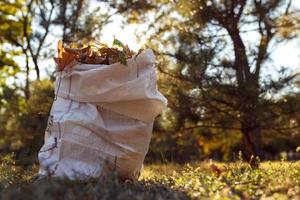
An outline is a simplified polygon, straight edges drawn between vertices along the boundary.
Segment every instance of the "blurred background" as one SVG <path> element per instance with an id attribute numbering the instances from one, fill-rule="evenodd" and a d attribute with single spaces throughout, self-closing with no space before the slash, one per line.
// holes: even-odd
<path id="1" fill-rule="evenodd" d="M 300 9 L 300 2 L 295 0 L 142 0 L 89 0 L 0 0 L 0 152 L 1 156 L 13 153 L 18 165 L 28 166 L 37 163 L 37 154 L 43 143 L 44 132 L 54 95 L 53 88 L 55 69 L 53 58 L 56 52 L 56 43 L 61 39 L 65 42 L 84 42 L 96 40 L 110 45 L 115 37 L 137 52 L 141 48 L 152 48 L 157 56 L 158 89 L 168 98 L 169 106 L 155 121 L 152 141 L 146 159 L 147 163 L 160 162 L 186 162 L 207 159 L 213 159 L 223 161 L 235 161 L 241 152 L 247 160 L 252 154 L 266 160 L 287 159 L 292 160 L 299 159 L 300 133 Z"/>

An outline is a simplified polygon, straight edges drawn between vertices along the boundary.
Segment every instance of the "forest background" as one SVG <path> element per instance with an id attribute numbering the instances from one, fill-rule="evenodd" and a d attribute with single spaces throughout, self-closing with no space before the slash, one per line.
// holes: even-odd
<path id="1" fill-rule="evenodd" d="M 110 43 L 114 36 L 136 51 L 140 48 L 153 48 L 157 58 L 158 89 L 166 96 L 169 102 L 168 108 L 155 120 L 152 140 L 146 160 L 148 163 L 159 162 L 186 162 L 211 158 L 220 161 L 228 161 L 235 160 L 241 151 L 245 159 L 250 159 L 251 155 L 259 156 L 260 159 L 271 160 L 282 158 L 299 159 L 300 127 L 300 56 L 299 52 L 300 6 L 298 1 L 280 0 L 210 0 L 179 0 L 175 1 L 157 0 L 146 1 L 120 0 L 77 0 L 0 0 L 0 152 L 2 156 L 13 153 L 18 165 L 28 166 L 37 163 L 37 153 L 42 145 L 49 112 L 54 97 L 53 86 L 55 74 L 55 65 L 52 59 L 56 52 L 56 45 L 59 39 L 68 42 L 80 41 L 85 42 L 95 40 Z"/>

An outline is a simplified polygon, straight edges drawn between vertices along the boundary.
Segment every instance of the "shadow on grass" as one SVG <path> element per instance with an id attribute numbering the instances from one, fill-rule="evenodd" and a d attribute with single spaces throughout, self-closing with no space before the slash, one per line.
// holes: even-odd
<path id="1" fill-rule="evenodd" d="M 164 199 L 175 200 L 179 199 L 182 200 L 191 199 L 186 194 L 180 191 L 169 188 L 153 181 L 143 181 L 131 183 L 120 183 L 117 179 L 113 178 L 108 181 L 100 182 L 95 180 L 83 181 L 57 180 L 45 180 L 33 183 L 24 183 L 17 185 L 13 185 L 3 191 L 1 199 L 6 200 L 31 200 L 41 199 L 46 200 L 50 199 L 61 200 L 75 199 L 86 200 L 84 199 L 92 200 L 96 199 L 103 200 L 142 200 L 140 199 L 159 200 Z"/>

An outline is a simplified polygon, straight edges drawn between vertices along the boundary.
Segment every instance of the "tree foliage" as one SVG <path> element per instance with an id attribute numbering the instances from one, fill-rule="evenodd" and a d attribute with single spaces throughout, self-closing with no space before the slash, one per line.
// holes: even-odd
<path id="1" fill-rule="evenodd" d="M 29 98 L 30 71 L 34 70 L 36 75 L 36 79 L 40 79 L 41 67 L 40 62 L 45 59 L 52 57 L 54 54 L 54 50 L 48 51 L 54 40 L 58 41 L 59 38 L 62 38 L 64 42 L 69 42 L 84 38 L 88 40 L 99 36 L 102 26 L 108 23 L 110 15 L 107 13 L 100 12 L 101 6 L 99 5 L 92 7 L 89 5 L 89 1 L 57 0 L 26 0 L 22 1 L 12 1 L 3 2 L 3 9 L 9 10 L 9 12 L 4 12 L 1 16 L 10 20 L 12 17 L 14 22 L 9 25 L 10 26 L 4 25 L 8 29 L 3 31 L 7 42 L 15 48 L 20 50 L 25 61 L 24 64 L 26 80 L 25 94 L 26 98 Z"/>
<path id="2" fill-rule="evenodd" d="M 41 62 L 48 58 L 52 58 L 55 51 L 50 49 L 53 42 L 62 39 L 66 42 L 75 41 L 85 38 L 87 41 L 99 36 L 103 25 L 109 22 L 110 14 L 102 12 L 102 4 L 91 6 L 90 1 L 58 0 L 4 0 L 0 2 L 0 97 L 0 145 L 1 155 L 12 151 L 16 152 L 16 158 L 20 160 L 25 164 L 37 159 L 36 155 L 43 142 L 43 136 L 49 112 L 53 97 L 53 83 L 47 80 L 35 81 L 35 79 L 41 79 L 41 71 L 42 69 Z M 56 70 L 54 66 L 48 71 L 51 73 Z M 33 76 L 33 71 L 36 76 Z"/>
<path id="3" fill-rule="evenodd" d="M 299 24 L 295 17 L 299 14 L 291 6 L 291 1 L 279 0 L 266 1 L 256 0 L 237 0 L 217 1 L 196 0 L 188 1 L 184 0 L 172 1 L 157 0 L 153 1 L 110 1 L 113 5 L 128 18 L 129 22 L 142 23 L 148 23 L 150 28 L 140 34 L 148 35 L 148 46 L 153 48 L 160 55 L 158 65 L 159 77 L 161 90 L 168 97 L 170 110 L 165 113 L 167 119 L 176 123 L 170 130 L 158 125 L 155 130 L 161 131 L 161 135 L 170 133 L 172 138 L 184 138 L 183 141 L 192 140 L 192 144 L 201 146 L 203 151 L 207 151 L 205 145 L 211 136 L 215 138 L 214 145 L 219 141 L 217 134 L 222 134 L 223 142 L 221 149 L 225 147 L 231 135 L 242 136 L 243 143 L 238 148 L 244 149 L 244 155 L 249 161 L 252 155 L 264 157 L 262 146 L 266 145 L 263 140 L 263 135 L 273 133 L 277 134 L 299 132 L 299 120 L 292 127 L 289 122 L 292 113 L 297 111 L 296 104 L 291 105 L 290 112 L 285 112 L 279 96 L 291 86 L 297 74 L 289 70 L 290 66 L 278 67 L 271 61 L 272 50 L 283 42 L 297 37 L 297 30 Z M 176 139 L 176 147 L 181 147 Z M 254 168 L 257 163 L 253 163 Z"/>
<path id="4" fill-rule="evenodd" d="M 297 148 L 300 137 L 299 94 L 293 90 L 299 87 L 295 81 L 298 75 L 290 66 L 276 66 L 272 59 L 272 51 L 286 42 L 298 39 L 299 31 L 299 12 L 292 7 L 291 1 L 279 0 L 266 1 L 262 0 L 176 0 L 172 1 L 158 0 L 144 1 L 128 0 L 82 1 L 66 0 L 19 0 L 9 1 L 5 0 L 0 2 L 0 116 L 1 152 L 17 151 L 17 158 L 35 155 L 41 143 L 53 95 L 53 84 L 48 81 L 34 81 L 30 74 L 34 72 L 36 79 L 40 79 L 43 60 L 53 56 L 54 51 L 49 48 L 61 38 L 64 42 L 84 43 L 99 37 L 102 27 L 110 21 L 112 14 L 122 14 L 128 23 L 148 24 L 148 29 L 140 30 L 140 37 L 147 38 L 145 46 L 153 49 L 157 56 L 157 65 L 159 89 L 168 98 L 169 106 L 155 122 L 153 138 L 147 160 L 168 160 L 184 162 L 189 160 L 210 157 L 218 159 L 233 159 L 235 153 L 242 149 L 246 159 L 251 160 L 251 155 L 270 158 L 281 151 Z M 17 82 L 20 74 L 25 75 L 24 82 Z M 257 166 L 253 161 L 252 166 Z M 23 60 L 19 62 L 20 56 Z"/>
<path id="5" fill-rule="evenodd" d="M 14 3 L 10 3 L 10 1 L 1 1 L 0 4 L 0 72 L 1 70 L 0 79 L 0 85 L 4 85 L 6 83 L 6 79 L 11 76 L 15 76 L 20 70 L 19 65 L 12 59 L 16 56 L 20 54 L 18 51 L 10 48 L 10 41 L 12 37 L 15 40 L 21 40 L 24 38 L 22 34 L 19 33 L 22 32 L 21 23 L 16 17 L 18 10 L 23 8 L 24 1 L 20 0 L 21 1 L 15 1 Z"/>

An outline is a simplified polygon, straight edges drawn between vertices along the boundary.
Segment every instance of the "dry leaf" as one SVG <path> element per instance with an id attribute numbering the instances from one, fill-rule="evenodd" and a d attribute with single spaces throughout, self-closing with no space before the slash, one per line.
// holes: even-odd
<path id="1" fill-rule="evenodd" d="M 84 63 L 89 64 L 111 64 L 119 62 L 125 65 L 127 64 L 127 59 L 131 58 L 136 53 L 129 49 L 128 45 L 124 45 L 119 41 L 116 43 L 114 39 L 114 45 L 118 44 L 118 48 L 113 47 L 109 47 L 106 45 L 96 41 L 94 42 L 100 47 L 94 46 L 95 47 L 89 46 L 82 48 L 77 48 L 79 45 L 72 43 L 68 45 L 69 46 L 65 48 L 61 40 L 58 43 L 58 57 L 53 58 L 57 64 L 59 70 L 61 71 L 76 64 L 76 62 Z M 139 54 L 140 52 L 143 50 L 139 50 Z M 119 48 L 122 47 L 122 49 Z"/>
<path id="2" fill-rule="evenodd" d="M 222 170 L 220 168 L 213 164 L 210 165 L 210 170 L 215 174 L 218 176 L 222 173 Z"/>
<path id="3" fill-rule="evenodd" d="M 56 62 L 59 71 L 63 71 L 66 67 L 72 67 L 75 63 L 76 65 L 76 55 L 77 54 L 66 51 L 61 40 L 58 43 L 58 58 L 54 57 L 54 61 Z"/>

